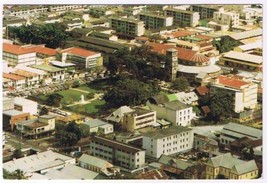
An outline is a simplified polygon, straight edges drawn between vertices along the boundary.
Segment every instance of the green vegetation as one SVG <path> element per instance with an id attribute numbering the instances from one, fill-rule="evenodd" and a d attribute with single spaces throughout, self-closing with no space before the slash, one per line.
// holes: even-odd
<path id="1" fill-rule="evenodd" d="M 154 95 L 160 92 L 160 90 L 157 84 L 152 82 L 153 83 L 145 83 L 141 81 L 134 79 L 121 79 L 115 84 L 113 88 L 108 91 L 104 96 L 105 101 L 111 106 L 116 107 L 118 107 L 124 105 L 128 105 L 133 106 L 143 104 L 149 97 Z"/>
<path id="2" fill-rule="evenodd" d="M 181 91 L 187 91 L 189 90 L 189 86 L 190 86 L 188 81 L 187 78 L 186 78 L 182 76 L 180 77 L 179 77 L 172 82 L 172 86 L 171 87 L 176 90 Z"/>
<path id="3" fill-rule="evenodd" d="M 69 107 L 70 110 L 76 112 L 84 114 L 97 115 L 102 107 L 107 103 L 103 100 L 96 99 L 91 102 L 84 105 L 76 105 Z"/>
<path id="4" fill-rule="evenodd" d="M 25 43 L 36 44 L 45 44 L 47 47 L 52 48 L 56 48 L 64 46 L 66 40 L 68 36 L 68 35 L 65 31 L 67 27 L 64 25 L 59 23 L 57 24 L 46 24 L 36 25 L 34 24 L 26 26 L 27 25 L 23 25 L 19 27 L 10 27 L 9 30 L 9 36 L 14 39 L 18 38 L 21 42 Z"/>
<path id="5" fill-rule="evenodd" d="M 65 124 L 57 123 L 56 128 L 56 132 L 55 136 L 56 140 L 61 144 L 59 145 L 68 146 L 70 147 L 74 145 L 81 139 L 82 135 L 81 129 L 79 127 L 76 123 L 72 122 L 67 124 Z"/>
<path id="6" fill-rule="evenodd" d="M 64 90 L 56 93 L 58 94 L 62 96 L 63 96 L 61 103 L 61 104 L 68 105 L 73 103 L 76 102 L 80 101 L 81 97 L 81 95 L 84 95 L 85 100 L 87 100 L 87 93 L 85 92 L 78 91 L 70 89 L 68 90 Z"/>
<path id="7" fill-rule="evenodd" d="M 18 169 L 13 172 L 10 172 L 5 169 L 3 169 L 3 178 L 6 179 L 14 179 L 12 180 L 16 179 L 18 180 L 25 179 L 26 179 L 25 173 L 22 171 Z"/>
<path id="8" fill-rule="evenodd" d="M 232 39 L 233 38 L 231 38 L 227 36 L 223 37 L 222 37 L 220 41 L 213 40 L 212 42 L 213 46 L 216 46 L 217 50 L 219 50 L 220 53 L 223 53 L 228 52 L 232 50 L 233 50 L 233 48 L 240 45 L 240 42 Z"/>
<path id="9" fill-rule="evenodd" d="M 62 99 L 65 97 L 63 96 L 58 93 L 54 93 L 49 95 L 48 96 L 46 100 L 49 105 L 59 107 Z"/>

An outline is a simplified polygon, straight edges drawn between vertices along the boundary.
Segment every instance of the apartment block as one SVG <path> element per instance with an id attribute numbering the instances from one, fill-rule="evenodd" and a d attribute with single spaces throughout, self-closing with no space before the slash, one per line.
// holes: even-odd
<path id="1" fill-rule="evenodd" d="M 148 29 L 153 29 L 165 27 L 173 25 L 173 17 L 167 16 L 158 15 L 149 13 L 140 13 L 138 16 L 139 20 L 144 22 L 145 24 L 145 28 Z"/>
<path id="2" fill-rule="evenodd" d="M 175 101 L 168 101 L 170 100 L 166 96 L 162 96 L 158 95 L 160 96 L 155 96 L 148 99 L 147 104 L 151 110 L 156 111 L 157 118 L 164 119 L 170 122 L 175 126 L 186 126 L 191 125 L 191 121 L 193 118 L 195 114 L 193 111 L 192 107 L 182 103 L 183 102 Z"/>
<path id="3" fill-rule="evenodd" d="M 220 9 L 220 11 L 224 9 L 223 7 L 216 5 L 205 5 L 195 4 L 190 6 L 190 11 L 197 12 L 199 12 L 200 17 L 201 21 L 203 19 L 209 19 L 213 18 L 213 13 L 219 11 Z"/>
<path id="4" fill-rule="evenodd" d="M 239 13 L 228 11 L 221 10 L 223 11 L 214 12 L 213 17 L 213 18 L 218 24 L 227 25 L 230 27 L 239 25 Z"/>
<path id="5" fill-rule="evenodd" d="M 245 110 L 253 109 L 256 107 L 257 103 L 257 97 L 258 85 L 254 83 L 242 80 L 234 77 L 220 75 L 211 86 L 210 92 L 211 94 L 212 95 L 217 92 L 223 91 L 229 93 L 232 97 L 233 102 L 232 106 L 228 106 L 232 108 L 234 112 L 239 113 L 244 111 Z"/>
<path id="6" fill-rule="evenodd" d="M 144 166 L 145 162 L 145 150 L 134 147 L 124 143 L 118 142 L 112 139 L 108 139 L 103 137 L 98 136 L 94 136 L 91 140 L 90 145 L 90 151 L 93 156 L 101 158 L 106 160 L 111 163 L 115 165 L 120 166 L 129 170 L 132 170 L 140 168 Z"/>
<path id="7" fill-rule="evenodd" d="M 193 27 L 197 26 L 199 22 L 200 16 L 198 12 L 194 12 L 180 9 L 171 8 L 167 8 L 164 10 L 165 16 L 169 16 L 173 17 L 173 21 L 174 23 L 180 25 L 178 26 L 184 27 L 188 26 L 189 27 Z"/>
<path id="8" fill-rule="evenodd" d="M 167 155 L 185 151 L 190 149 L 193 148 L 193 138 L 194 140 L 193 130 L 189 128 L 180 126 L 174 126 L 169 128 L 168 128 L 143 134 L 143 147 L 146 151 L 146 155 L 151 156 L 155 158 L 159 158 L 162 154 Z"/>
<path id="9" fill-rule="evenodd" d="M 222 176 L 228 179 L 254 179 L 258 178 L 258 173 L 259 171 L 257 166 L 255 162 L 255 160 L 246 161 L 238 159 L 232 156 L 231 153 L 226 153 L 228 154 L 224 154 L 214 157 L 210 158 L 206 164 L 206 179 L 216 179 L 220 177 L 218 176 Z"/>
<path id="10" fill-rule="evenodd" d="M 138 107 L 137 108 L 133 108 L 133 111 L 124 114 L 122 124 L 122 129 L 128 131 L 133 131 L 137 129 L 143 128 L 151 125 L 156 122 L 156 112 Z"/>
<path id="11" fill-rule="evenodd" d="M 110 28 L 114 29 L 119 33 L 125 34 L 131 36 L 140 36 L 144 35 L 145 29 L 145 25 L 143 21 L 136 20 L 127 18 L 111 17 L 110 18 Z"/>

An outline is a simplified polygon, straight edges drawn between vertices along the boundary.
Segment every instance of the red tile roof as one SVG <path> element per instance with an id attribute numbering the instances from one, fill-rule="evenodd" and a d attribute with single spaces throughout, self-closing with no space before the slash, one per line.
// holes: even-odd
<path id="1" fill-rule="evenodd" d="M 207 106 L 203 106 L 202 109 L 205 114 L 207 114 L 211 112 L 210 108 Z"/>
<path id="2" fill-rule="evenodd" d="M 67 53 L 75 55 L 78 55 L 84 57 L 88 57 L 99 53 L 95 52 L 84 49 L 73 47 L 70 48 L 67 48 L 67 49 L 60 51 L 63 53 Z"/>
<path id="3" fill-rule="evenodd" d="M 149 38 L 144 36 L 139 36 L 141 37 L 135 37 L 136 40 L 147 41 L 149 40 Z"/>
<path id="4" fill-rule="evenodd" d="M 195 51 L 188 49 L 177 47 L 176 47 L 173 45 L 162 44 L 158 43 L 151 42 L 147 44 L 147 45 L 152 47 L 152 51 L 158 52 L 160 54 L 166 54 L 166 51 L 171 48 L 173 48 L 177 50 L 178 52 L 178 58 L 182 60 L 188 61 L 199 62 L 208 62 L 209 60 L 210 59 L 202 54 L 198 53 Z"/>
<path id="5" fill-rule="evenodd" d="M 6 78 L 13 80 L 21 80 L 25 79 L 25 77 L 19 76 L 13 74 L 3 73 L 3 77 Z"/>
<path id="6" fill-rule="evenodd" d="M 184 30 L 180 31 L 169 33 L 164 34 L 168 36 L 169 35 L 175 38 L 182 37 L 184 37 L 196 34 L 198 32 L 194 31 L 193 31 Z"/>
<path id="7" fill-rule="evenodd" d="M 5 43 L 3 43 L 3 51 L 6 52 L 11 53 L 16 55 L 20 55 L 29 53 L 33 53 L 35 52 L 34 50 L 25 48 L 21 46 L 11 44 Z"/>
<path id="8" fill-rule="evenodd" d="M 194 37 L 199 38 L 205 40 L 210 40 L 214 38 L 209 36 L 203 35 L 197 35 Z"/>
<path id="9" fill-rule="evenodd" d="M 229 77 L 221 75 L 221 76 L 218 77 L 218 80 L 219 84 L 223 84 L 222 85 L 234 88 L 238 88 L 238 89 L 242 87 L 243 86 L 250 84 L 251 83 L 238 79 L 233 77 Z"/>
<path id="10" fill-rule="evenodd" d="M 3 43 L 3 51 L 14 54 L 18 55 L 30 53 L 36 53 L 34 52 L 41 53 L 47 55 L 53 56 L 56 55 L 56 50 L 54 49 L 48 48 L 43 45 L 26 45 L 22 46 L 16 45 L 5 43 Z"/>
<path id="11" fill-rule="evenodd" d="M 209 89 L 205 86 L 200 86 L 196 88 L 196 91 L 201 95 L 205 95 L 209 93 Z"/>

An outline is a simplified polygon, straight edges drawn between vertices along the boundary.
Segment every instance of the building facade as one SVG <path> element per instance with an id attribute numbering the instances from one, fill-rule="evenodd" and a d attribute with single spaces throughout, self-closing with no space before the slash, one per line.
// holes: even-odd
<path id="1" fill-rule="evenodd" d="M 173 17 L 173 21 L 176 25 L 177 24 L 182 27 L 196 27 L 199 23 L 199 21 L 200 17 L 198 12 L 194 12 L 180 9 L 168 8 L 167 8 L 164 10 L 165 16 L 169 16 Z"/>
<path id="2" fill-rule="evenodd" d="M 223 11 L 214 12 L 213 17 L 213 18 L 218 24 L 227 25 L 230 27 L 239 25 L 239 14 L 235 12 L 227 12 L 223 10 Z"/>
<path id="3" fill-rule="evenodd" d="M 201 21 L 203 19 L 209 19 L 213 18 L 213 13 L 219 11 L 223 10 L 224 8 L 217 5 L 205 5 L 195 4 L 190 6 L 190 11 L 197 12 L 199 12 L 200 17 Z"/>
<path id="4" fill-rule="evenodd" d="M 146 149 L 146 155 L 151 156 L 155 158 L 159 158 L 162 154 L 167 155 L 185 151 L 193 148 L 193 138 L 194 138 L 192 129 L 185 127 L 178 126 L 174 126 L 169 128 L 163 129 L 156 131 L 147 133 L 143 135 L 143 148 Z"/>
<path id="5" fill-rule="evenodd" d="M 119 33 L 120 33 L 132 36 L 140 36 L 144 35 L 145 31 L 145 25 L 143 21 L 135 20 L 127 18 L 111 17 L 110 18 L 110 28 L 114 29 Z"/>
<path id="6" fill-rule="evenodd" d="M 133 111 L 124 114 L 122 124 L 122 129 L 128 131 L 132 131 L 149 126 L 156 122 L 156 112 L 138 107 L 137 108 L 133 108 Z"/>
<path id="7" fill-rule="evenodd" d="M 258 168 L 255 162 L 255 160 L 245 161 L 235 158 L 230 154 L 232 153 L 226 153 L 228 154 L 224 154 L 214 157 L 210 158 L 206 164 L 206 179 L 216 179 L 220 177 L 224 177 L 227 179 L 254 179 L 258 178 Z"/>
<path id="8" fill-rule="evenodd" d="M 234 77 L 224 76 L 219 76 L 215 81 L 215 82 L 211 84 L 210 92 L 212 96 L 213 95 L 217 92 L 223 91 L 228 93 L 232 96 L 233 104 L 232 106 L 228 106 L 232 108 L 234 112 L 239 113 L 244 111 L 247 110 L 255 109 L 255 108 L 257 104 L 257 97 L 258 85 L 254 83 L 242 80 Z"/>
<path id="9" fill-rule="evenodd" d="M 157 15 L 153 14 L 145 13 L 140 13 L 138 16 L 139 20 L 144 22 L 145 24 L 145 28 L 148 29 L 153 29 L 165 27 L 170 26 L 173 24 L 173 18 L 168 16 Z"/>
<path id="10" fill-rule="evenodd" d="M 141 168 L 144 166 L 145 162 L 145 151 L 142 149 L 136 148 L 127 144 L 126 144 L 109 139 L 102 137 L 98 136 L 94 136 L 91 140 L 90 145 L 90 151 L 93 156 L 98 157 L 104 159 L 113 164 L 116 165 L 120 166 L 129 170 L 133 170 L 136 169 Z"/>

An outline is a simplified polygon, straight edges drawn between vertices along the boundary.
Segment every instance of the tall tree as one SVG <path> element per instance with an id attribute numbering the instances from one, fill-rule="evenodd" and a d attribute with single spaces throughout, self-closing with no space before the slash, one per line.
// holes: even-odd
<path id="1" fill-rule="evenodd" d="M 183 91 L 185 91 L 189 90 L 189 86 L 190 86 L 188 81 L 187 78 L 186 78 L 182 76 L 180 77 L 179 77 L 173 81 L 171 87 L 176 90 Z"/>
<path id="2" fill-rule="evenodd" d="M 63 96 L 57 93 L 52 93 L 54 94 L 50 94 L 47 99 L 47 103 L 50 105 L 52 105 L 58 107 L 60 106 L 60 103 L 63 98 Z"/>
<path id="3" fill-rule="evenodd" d="M 45 106 L 43 106 L 40 111 L 39 114 L 40 116 L 48 114 L 49 112 L 48 108 Z"/>
<path id="4" fill-rule="evenodd" d="M 223 91 L 217 91 L 211 98 L 211 102 L 210 106 L 211 112 L 212 115 L 215 120 L 220 121 L 223 116 L 223 118 L 230 117 L 231 117 L 232 113 L 233 113 L 232 106 L 233 101 L 232 96 L 228 93 L 222 90 Z"/>

